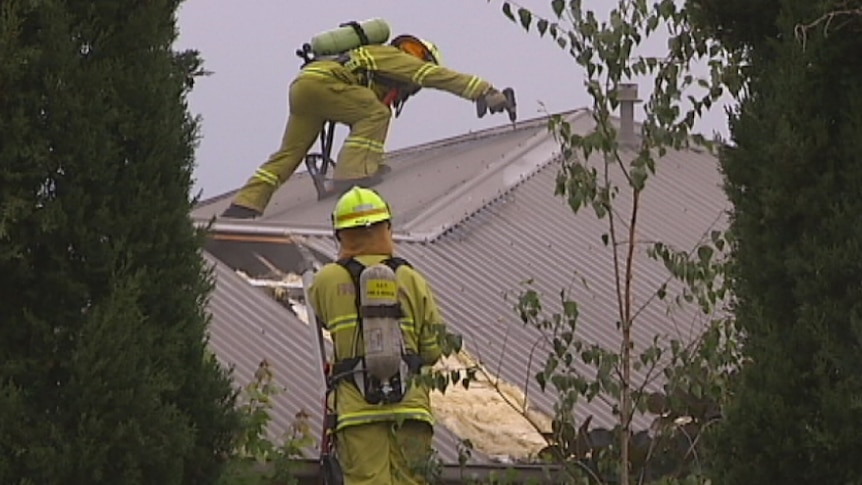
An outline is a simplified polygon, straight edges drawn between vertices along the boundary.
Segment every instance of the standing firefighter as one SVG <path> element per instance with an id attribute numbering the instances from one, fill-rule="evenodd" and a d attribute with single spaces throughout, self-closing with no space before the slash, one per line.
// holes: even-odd
<path id="1" fill-rule="evenodd" d="M 409 35 L 402 35 L 393 39 L 390 44 L 369 44 L 350 49 L 340 55 L 312 61 L 303 67 L 289 87 L 289 115 L 280 148 L 255 172 L 221 216 L 233 218 L 253 218 L 262 214 L 272 195 L 295 171 L 320 134 L 326 122 L 332 121 L 348 125 L 350 130 L 337 157 L 331 193 L 338 194 L 355 185 L 370 187 L 380 182 L 389 168 L 381 163 L 393 106 L 400 108 L 404 101 L 423 87 L 439 89 L 472 101 L 494 113 L 514 109 L 514 101 L 477 76 L 459 73 L 442 66 L 440 54 L 435 44 Z M 384 39 L 389 38 L 387 26 Z"/>
<path id="2" fill-rule="evenodd" d="M 391 215 L 389 206 L 374 190 L 355 186 L 340 197 L 331 216 L 335 234 L 340 244 L 339 260 L 320 268 L 309 291 L 311 302 L 318 318 L 332 334 L 335 361 L 331 371 L 335 390 L 331 396 L 337 416 L 335 421 L 336 451 L 347 485 L 425 484 L 418 468 L 431 457 L 433 423 L 428 386 L 410 380 L 411 376 L 434 364 L 442 356 L 436 337 L 443 324 L 433 296 L 425 279 L 403 259 L 395 257 L 391 231 Z"/>

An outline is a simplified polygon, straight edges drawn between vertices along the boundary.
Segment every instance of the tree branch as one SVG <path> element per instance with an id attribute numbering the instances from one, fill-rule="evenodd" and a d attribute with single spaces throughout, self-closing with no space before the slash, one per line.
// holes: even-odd
<path id="1" fill-rule="evenodd" d="M 717 224 L 722 215 L 720 212 L 702 234 L 698 240 L 690 250 L 686 254 L 690 257 L 694 254 L 698 247 L 707 239 L 709 234 Z M 647 300 L 641 305 L 639 307 L 632 318 L 635 319 L 644 311 L 657 296 L 657 292 L 653 292 Z M 664 280 L 663 284 L 666 284 L 670 282 L 676 277 L 670 275 Z"/>
<path id="2" fill-rule="evenodd" d="M 831 11 L 806 24 L 797 24 L 794 29 L 794 33 L 797 39 L 801 41 L 804 50 L 807 40 L 808 32 L 818 26 L 823 25 L 824 31 L 823 30 L 824 37 L 828 35 L 831 25 L 836 18 L 845 17 L 862 17 L 862 7 L 848 8 L 849 2 L 843 2 L 844 8 Z M 846 22 L 836 29 L 837 30 L 846 25 Z"/>

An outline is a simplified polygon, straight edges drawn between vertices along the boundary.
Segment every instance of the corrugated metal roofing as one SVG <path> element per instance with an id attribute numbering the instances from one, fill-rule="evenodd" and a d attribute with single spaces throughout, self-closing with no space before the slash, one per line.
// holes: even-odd
<path id="1" fill-rule="evenodd" d="M 607 220 L 598 220 L 588 207 L 575 216 L 562 199 L 554 195 L 557 147 L 546 130 L 546 119 L 523 122 L 515 131 L 508 126 L 393 154 L 393 171 L 377 189 L 391 202 L 396 213 L 394 224 L 399 252 L 427 276 L 451 330 L 463 334 L 468 350 L 496 369 L 502 378 L 519 386 L 529 382 L 529 396 L 534 405 L 546 412 L 553 410 L 553 395 L 540 393 L 532 377 L 539 369 L 547 352 L 538 330 L 523 327 L 513 308 L 522 281 L 532 278 L 547 310 L 559 310 L 559 292 L 566 288 L 580 305 L 579 334 L 586 341 L 617 349 L 616 299 L 610 249 L 602 244 L 601 235 L 607 232 Z M 642 242 L 661 240 L 681 249 L 690 249 L 712 229 L 725 228 L 728 203 L 723 192 L 716 158 L 703 152 L 672 152 L 658 162 L 658 173 L 642 196 L 637 237 Z M 315 202 L 309 180 L 297 175 L 276 194 L 276 206 L 258 220 L 217 224 L 215 230 L 314 235 L 312 242 L 321 251 L 333 253 L 334 245 L 325 222 L 334 201 Z M 664 303 L 651 298 L 667 277 L 664 267 L 646 257 L 643 243 L 635 256 L 634 305 L 652 301 L 637 319 L 633 332 L 637 347 L 645 346 L 657 334 L 691 338 L 701 331 L 697 315 L 689 311 L 669 311 Z M 594 414 L 594 425 L 613 426 L 611 410 L 605 403 L 583 403 L 577 413 L 580 418 Z M 202 203 L 193 216 L 203 219 L 227 206 L 226 196 Z M 574 132 L 586 133 L 592 124 L 588 112 L 578 111 L 567 114 Z M 623 218 L 628 214 L 631 197 L 624 189 L 615 201 Z M 616 227 L 621 239 L 625 239 L 628 221 L 618 218 Z M 615 182 L 625 189 L 623 179 Z"/>
<path id="2" fill-rule="evenodd" d="M 230 268 L 209 254 L 204 252 L 205 259 L 213 268 L 216 285 L 207 306 L 212 318 L 209 329 L 210 346 L 223 365 L 233 368 L 233 377 L 237 386 L 244 386 L 251 382 L 260 362 L 265 359 L 273 372 L 275 384 L 283 388 L 283 393 L 275 397 L 271 414 L 272 422 L 269 431 L 273 439 L 288 431 L 297 412 L 304 411 L 309 415 L 314 440 L 319 440 L 322 421 L 323 380 L 313 330 L 301 320 L 262 290 L 250 285 Z M 458 463 L 458 439 L 445 426 L 437 425 L 435 434 L 434 445 L 444 463 Z M 474 452 L 472 463 L 487 463 L 488 459 Z"/>
<path id="3" fill-rule="evenodd" d="M 540 294 L 546 311 L 561 311 L 559 292 L 565 288 L 579 305 L 579 335 L 583 340 L 616 350 L 619 344 L 615 323 L 618 317 L 611 248 L 604 246 L 600 236 L 608 231 L 607 219 L 598 220 L 589 207 L 574 215 L 564 200 L 553 194 L 558 165 L 550 164 L 540 172 L 431 243 L 400 242 L 397 251 L 427 276 L 451 329 L 463 335 L 468 350 L 495 370 L 499 365 L 501 378 L 520 385 L 530 382 L 529 397 L 546 413 L 553 409 L 554 395 L 540 392 L 533 377 L 541 368 L 550 350 L 541 333 L 523 325 L 513 307 L 526 279 L 534 280 L 530 287 Z M 711 230 L 725 228 L 727 203 L 722 191 L 714 157 L 687 152 L 670 154 L 661 161 L 657 176 L 649 181 L 641 203 L 637 225 L 639 241 L 663 241 L 680 249 L 693 249 L 698 242 L 706 242 Z M 696 312 L 670 307 L 670 303 L 653 299 L 637 319 L 633 331 L 636 348 L 644 349 L 657 334 L 687 341 L 699 334 L 704 322 Z M 636 251 L 633 290 L 635 308 L 649 301 L 669 275 L 662 265 L 648 258 L 643 245 Z M 583 404 L 577 413 L 581 419 L 591 414 L 595 425 L 613 426 L 614 417 L 605 403 Z M 629 215 L 630 197 L 623 191 L 617 199 L 621 215 Z M 626 239 L 628 222 L 616 221 L 620 239 Z M 332 240 L 320 239 L 317 247 L 334 252 Z"/>
<path id="4" fill-rule="evenodd" d="M 389 202 L 395 213 L 394 223 L 399 238 L 429 239 L 476 211 L 545 164 L 556 145 L 547 134 L 547 119 L 537 119 L 486 131 L 394 152 L 386 157 L 393 170 L 382 183 L 375 187 Z M 275 193 L 263 216 L 251 224 L 290 235 L 330 235 L 330 214 L 335 200 L 318 201 L 307 172 L 297 172 Z M 228 206 L 233 192 L 201 202 L 191 214 L 194 219 L 205 221 L 222 212 Z M 219 231 L 231 232 L 235 229 L 241 232 L 250 225 L 247 221 L 218 221 Z M 573 123 L 581 123 L 584 118 L 576 112 L 572 117 Z"/>
<path id="5" fill-rule="evenodd" d="M 613 349 L 620 347 L 615 324 L 617 316 L 611 249 L 601 243 L 601 234 L 607 232 L 607 220 L 598 220 L 589 208 L 574 216 L 566 204 L 553 194 L 557 169 L 551 164 L 535 176 L 431 244 L 400 243 L 397 250 L 424 272 L 435 289 L 451 328 L 464 335 L 469 349 L 495 368 L 499 363 L 501 376 L 509 382 L 532 385 L 529 394 L 541 410 L 553 410 L 553 396 L 541 393 L 532 376 L 541 369 L 544 358 L 551 350 L 538 331 L 523 326 L 513 308 L 524 280 L 533 279 L 532 288 L 540 293 L 545 310 L 560 311 L 559 294 L 565 288 L 579 304 L 579 336 L 587 342 Z M 712 229 L 726 207 L 713 160 L 707 157 L 681 156 L 677 154 L 665 160 L 653 185 L 645 192 L 638 223 L 640 240 L 661 240 L 682 248 L 692 248 L 700 237 Z M 664 302 L 656 301 L 645 309 L 636 322 L 632 332 L 637 348 L 645 348 L 655 335 L 669 335 L 687 340 L 700 333 L 695 314 L 685 311 L 667 316 Z M 635 257 L 634 300 L 636 306 L 648 301 L 668 275 L 660 264 L 649 259 L 642 248 Z M 577 411 L 581 418 L 593 414 L 593 424 L 612 426 L 614 419 L 608 406 L 598 402 L 584 405 Z M 624 206 L 628 203 L 622 194 L 617 201 Z M 617 232 L 621 233 L 624 225 L 619 222 Z M 582 278 L 589 283 L 588 289 L 581 282 Z"/>

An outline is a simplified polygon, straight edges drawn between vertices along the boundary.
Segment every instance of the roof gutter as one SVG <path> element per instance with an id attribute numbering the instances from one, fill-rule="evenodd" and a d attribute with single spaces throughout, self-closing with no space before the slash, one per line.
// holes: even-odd
<path id="1" fill-rule="evenodd" d="M 209 232 L 264 236 L 277 236 L 286 237 L 295 236 L 318 237 L 333 237 L 333 232 L 329 229 L 302 228 L 287 226 L 281 226 L 269 224 L 258 224 L 243 222 L 214 222 L 199 220 L 192 221 L 196 227 L 208 230 Z"/>
<path id="2" fill-rule="evenodd" d="M 289 237 L 297 236 L 302 237 L 318 237 L 329 238 L 333 237 L 333 231 L 329 229 L 319 229 L 304 227 L 281 226 L 269 224 L 260 224 L 237 222 L 212 222 L 201 220 L 194 220 L 193 223 L 196 227 L 217 233 L 234 234 L 254 236 Z M 393 239 L 397 242 L 428 242 L 435 237 L 429 239 L 428 233 L 416 234 L 408 234 L 398 231 L 393 233 Z"/>

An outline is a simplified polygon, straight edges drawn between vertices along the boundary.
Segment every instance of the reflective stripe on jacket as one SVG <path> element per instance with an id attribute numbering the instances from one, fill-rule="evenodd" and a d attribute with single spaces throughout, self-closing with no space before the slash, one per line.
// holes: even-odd
<path id="1" fill-rule="evenodd" d="M 337 359 L 344 359 L 362 355 L 362 342 L 359 331 L 353 283 L 347 270 L 334 263 L 329 263 L 319 270 L 309 291 L 311 302 L 317 315 L 331 333 Z M 442 356 L 437 341 L 437 329 L 443 322 L 430 289 L 425 280 L 418 272 L 407 266 L 400 266 L 396 274 L 399 288 L 399 299 L 406 316 L 400 321 L 405 348 L 420 355 L 426 366 L 431 366 Z M 408 390 L 403 400 L 396 404 L 368 404 L 350 379 L 337 384 L 335 396 L 338 419 L 337 429 L 353 425 L 379 421 L 413 419 L 434 423 L 430 405 L 429 389 L 425 386 L 416 386 Z M 368 255 L 355 258 L 366 266 L 382 262 L 387 256 L 378 255 Z"/>
<path id="2" fill-rule="evenodd" d="M 432 63 L 423 61 L 392 46 L 386 45 L 369 45 L 348 51 L 349 59 L 343 64 L 329 60 L 313 62 L 300 71 L 300 76 L 316 76 L 320 77 L 328 75 L 345 83 L 359 85 L 368 85 L 368 79 L 364 73 L 372 73 L 371 87 L 381 100 L 389 88 L 373 82 L 374 76 L 378 76 L 407 85 L 412 85 L 442 90 L 463 98 L 473 101 L 477 99 L 491 87 L 490 83 L 474 75 L 466 74 Z"/>

